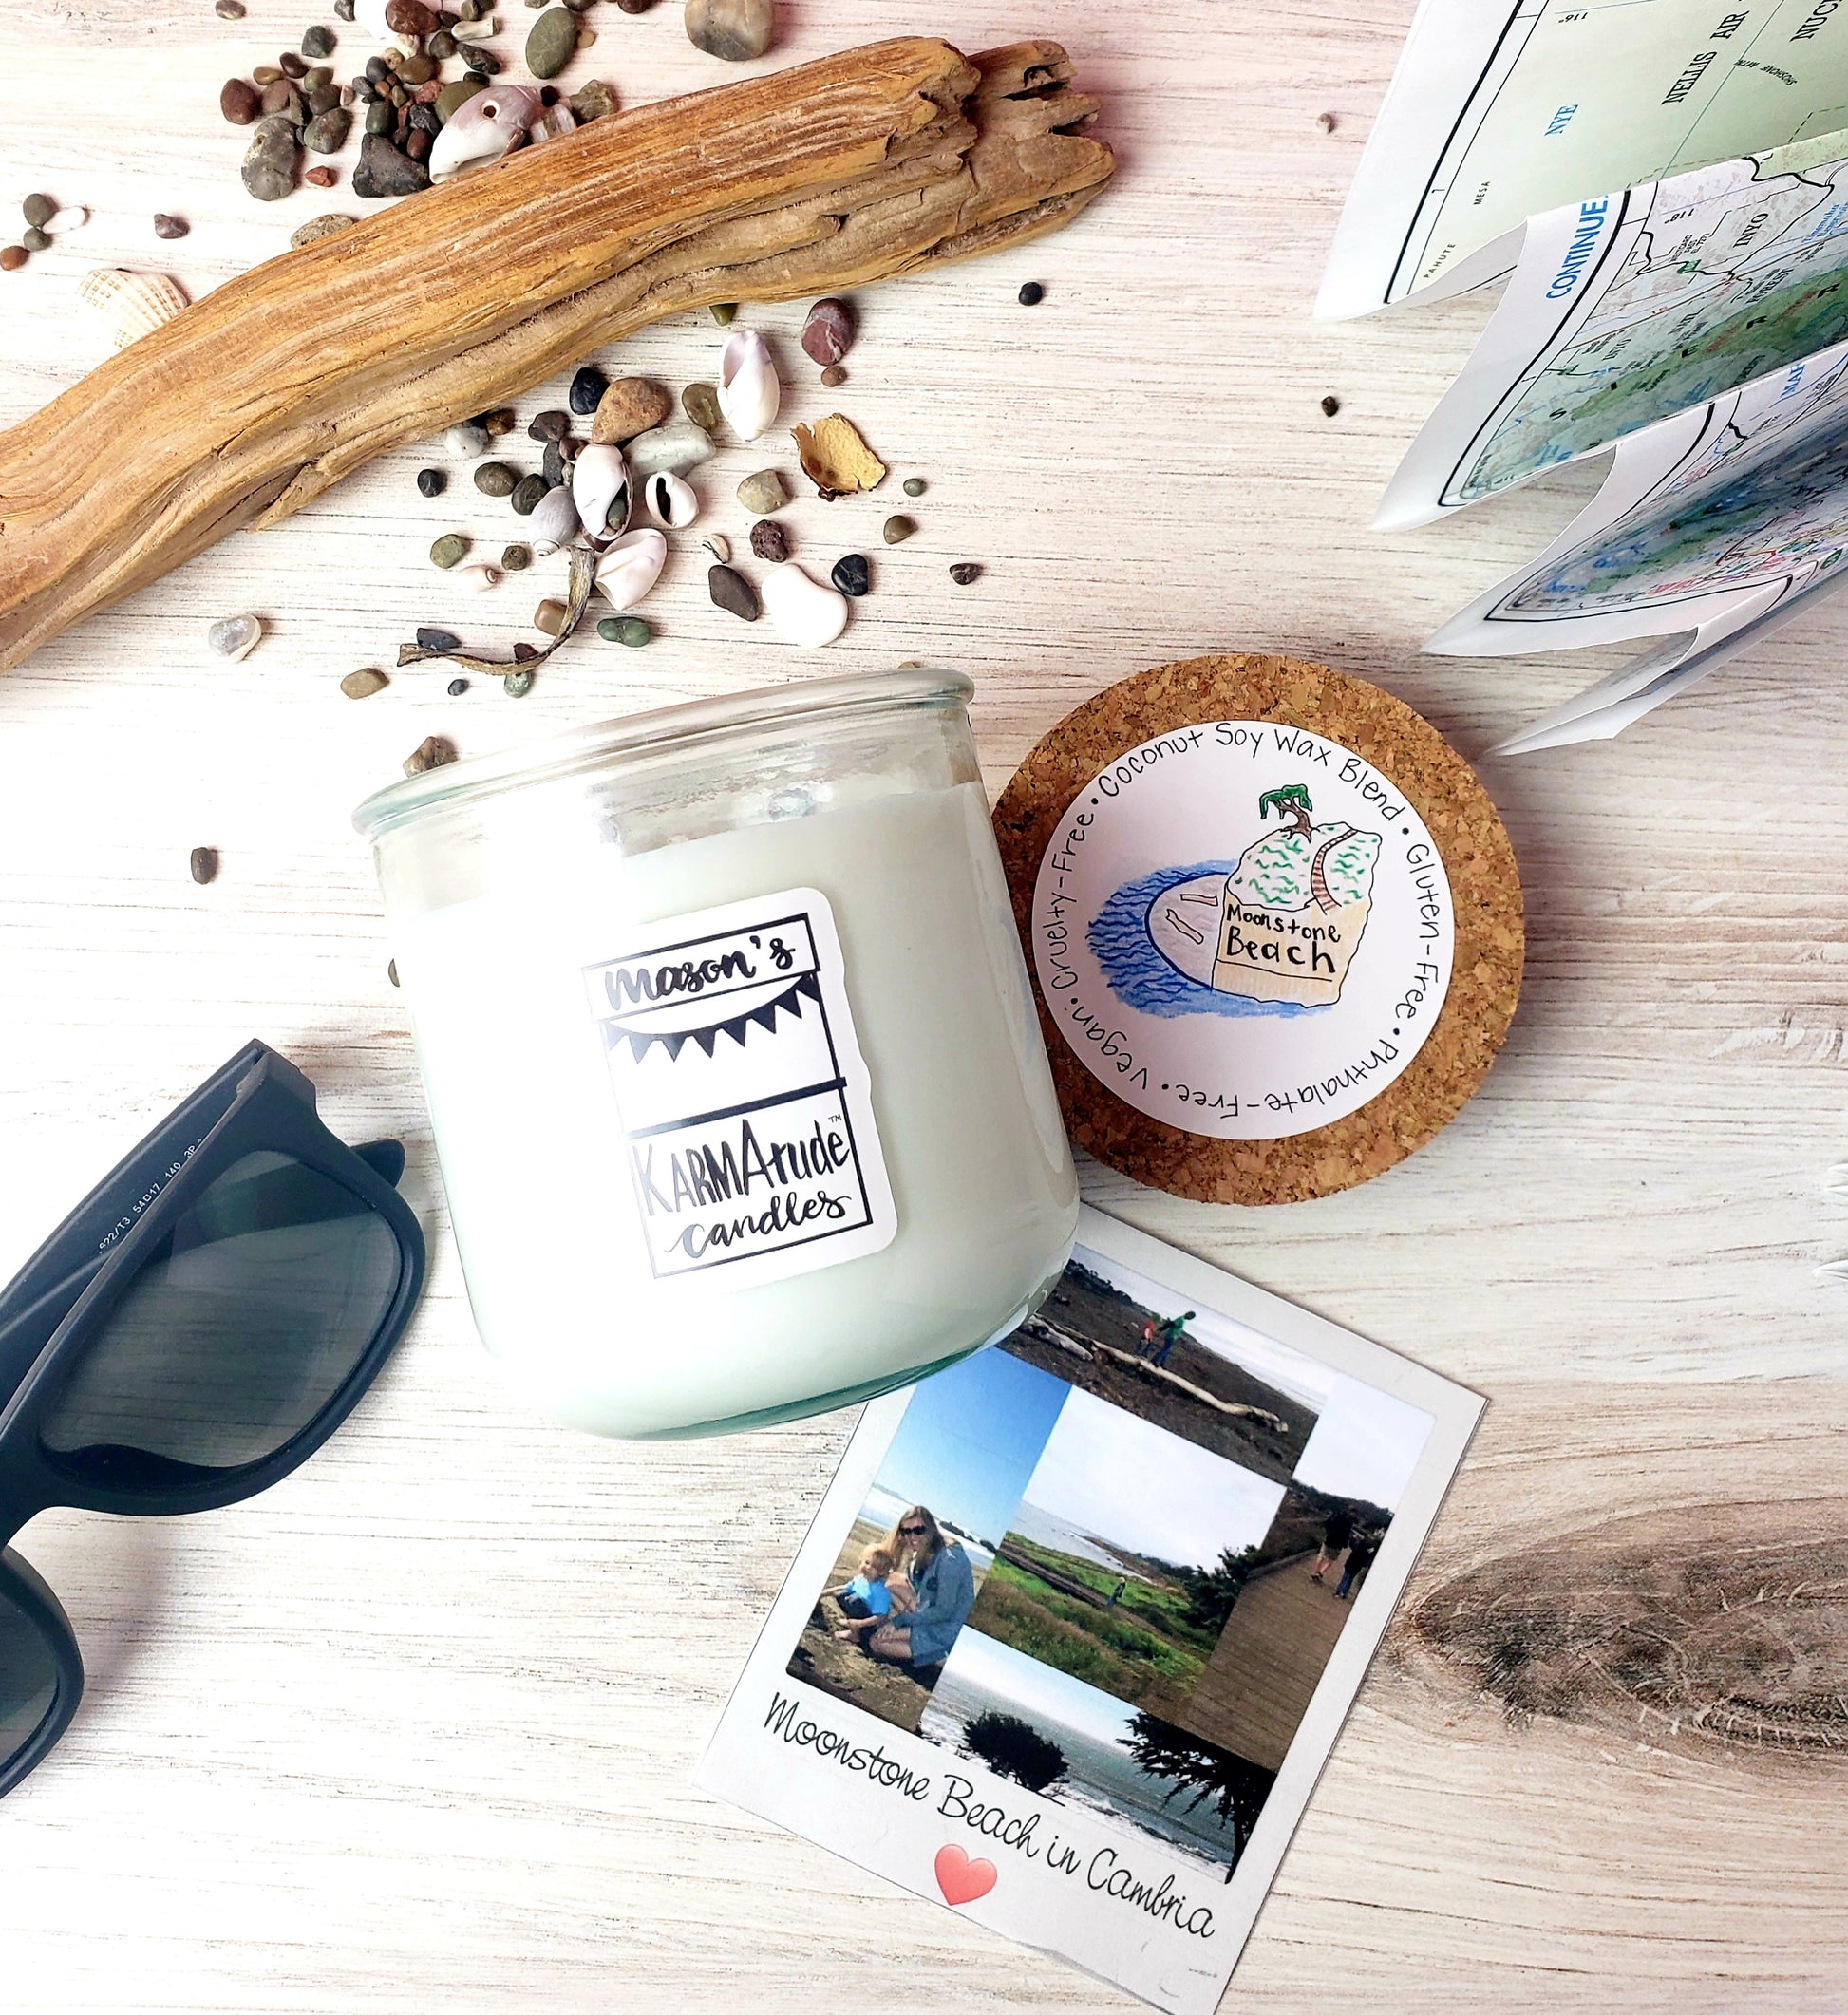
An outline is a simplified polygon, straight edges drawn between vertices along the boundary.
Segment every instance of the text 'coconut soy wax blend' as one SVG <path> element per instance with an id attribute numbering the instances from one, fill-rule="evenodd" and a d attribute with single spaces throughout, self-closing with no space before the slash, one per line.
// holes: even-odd
<path id="1" fill-rule="evenodd" d="M 597 1433 L 652 1437 L 746 1426 L 841 1404 L 917 1377 L 1008 1332 L 1064 1267 L 1076 1225 L 1078 1193 L 980 781 L 960 674 L 910 671 L 814 681 L 661 710 L 407 780 L 368 800 L 355 819 L 374 846 L 471 1304 L 483 1340 L 517 1384 L 543 1408 Z"/>

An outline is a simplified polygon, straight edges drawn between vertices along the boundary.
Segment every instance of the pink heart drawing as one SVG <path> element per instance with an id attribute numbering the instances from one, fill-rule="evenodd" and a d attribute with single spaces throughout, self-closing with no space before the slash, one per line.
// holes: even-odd
<path id="1" fill-rule="evenodd" d="M 934 1859 L 935 1878 L 946 1902 L 954 1907 L 978 1899 L 993 1889 L 997 1880 L 997 1870 L 992 1862 L 984 1858 L 971 1859 L 961 1847 L 952 1844 L 939 1848 Z"/>

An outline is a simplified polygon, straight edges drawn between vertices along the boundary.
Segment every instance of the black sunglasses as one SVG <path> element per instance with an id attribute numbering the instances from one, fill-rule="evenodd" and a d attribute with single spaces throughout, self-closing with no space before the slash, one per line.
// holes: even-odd
<path id="1" fill-rule="evenodd" d="M 53 1592 L 8 1543 L 37 1512 L 58 1505 L 131 1516 L 167 1516 L 223 1506 L 261 1492 L 297 1467 L 337 1428 L 373 1380 L 409 1319 L 423 1283 L 425 1249 L 416 1217 L 395 1190 L 405 1158 L 395 1140 L 347 1147 L 317 1120 L 312 1083 L 277 1052 L 253 1042 L 186 1101 L 82 1203 L 0 1294 L 0 1796 L 21 1780 L 59 1741 L 81 1698 L 84 1669 L 72 1629 Z"/>

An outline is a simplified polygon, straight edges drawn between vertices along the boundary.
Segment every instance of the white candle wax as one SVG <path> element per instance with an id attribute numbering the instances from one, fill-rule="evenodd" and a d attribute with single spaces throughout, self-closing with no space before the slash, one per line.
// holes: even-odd
<path id="1" fill-rule="evenodd" d="M 488 1347 L 536 1403 L 597 1433 L 650 1436 L 810 1409 L 803 1402 L 888 1384 L 1006 1332 L 1061 1268 L 1076 1224 L 1077 1188 L 979 783 L 933 789 L 842 788 L 821 809 L 624 856 L 577 800 L 508 802 L 486 817 L 477 894 L 394 918 L 394 952 L 410 1005 L 443 1172 L 477 1324 Z M 820 891 L 839 942 L 839 981 L 869 1083 L 873 1125 L 856 1151 L 888 1185 L 896 1226 L 881 1248 L 830 1263 L 823 1241 L 789 1277 L 732 1286 L 724 1265 L 662 1276 L 650 1257 L 628 1123 L 593 1011 L 599 973 L 663 924 L 792 891 Z M 690 933 L 717 970 L 729 939 L 703 926 Z M 761 1055 L 764 1040 L 752 1026 L 719 1059 Z M 798 1003 L 798 1036 L 815 1026 L 812 1005 Z M 665 1049 L 652 1048 L 640 1068 L 664 1071 Z M 513 843 L 497 845 L 494 818 L 503 818 Z"/>

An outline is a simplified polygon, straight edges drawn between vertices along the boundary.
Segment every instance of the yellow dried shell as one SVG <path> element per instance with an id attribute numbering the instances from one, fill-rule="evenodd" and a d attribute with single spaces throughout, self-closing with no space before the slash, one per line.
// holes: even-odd
<path id="1" fill-rule="evenodd" d="M 791 429 L 803 471 L 815 483 L 824 499 L 875 488 L 888 474 L 887 466 L 874 454 L 851 422 L 838 413 L 820 420 L 812 429 L 801 424 Z"/>
<path id="2" fill-rule="evenodd" d="M 113 348 L 120 350 L 178 316 L 189 303 L 181 288 L 169 275 L 100 268 L 87 274 L 78 288 L 78 299 L 97 326 L 106 333 Z"/>

